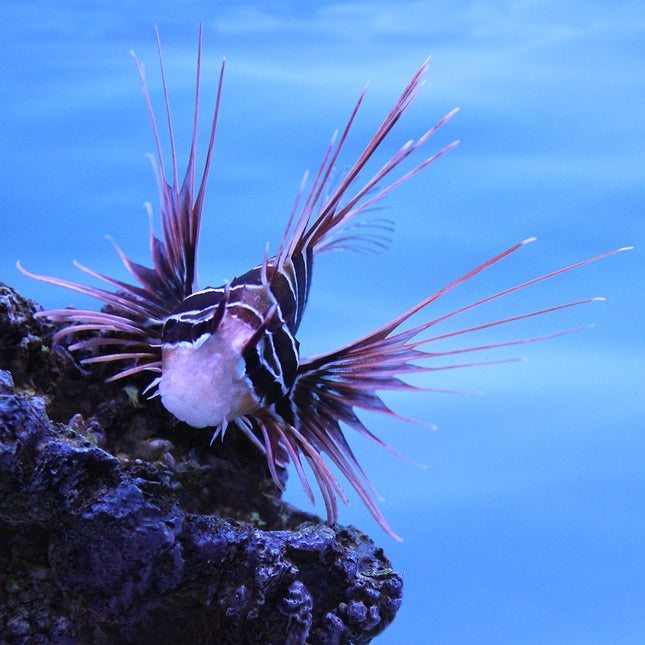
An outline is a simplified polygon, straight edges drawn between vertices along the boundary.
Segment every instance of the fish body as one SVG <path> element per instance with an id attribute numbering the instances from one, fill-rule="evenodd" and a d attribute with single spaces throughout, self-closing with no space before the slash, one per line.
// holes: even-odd
<path id="1" fill-rule="evenodd" d="M 323 253 L 337 249 L 382 249 L 388 225 L 378 220 L 361 219 L 380 199 L 456 145 L 452 143 L 401 174 L 400 168 L 456 111 L 452 111 L 415 141 L 406 142 L 372 177 L 361 181 L 359 175 L 419 91 L 427 64 L 416 73 L 363 151 L 339 183 L 333 181 L 335 165 L 362 100 L 362 94 L 342 134 L 334 135 L 305 198 L 306 175 L 277 253 L 222 287 L 199 289 L 195 263 L 205 189 L 211 160 L 224 71 L 222 66 L 206 161 L 199 188 L 195 186 L 196 145 L 201 53 L 200 31 L 194 128 L 187 170 L 180 185 L 170 118 L 169 123 L 173 162 L 170 180 L 165 172 L 158 134 L 141 66 L 137 62 L 157 144 L 162 232 L 160 239 L 150 230 L 152 268 L 131 261 L 117 248 L 120 257 L 137 284 L 120 282 L 78 265 L 81 270 L 109 285 L 110 289 L 102 289 L 20 270 L 35 279 L 86 294 L 108 305 L 105 311 L 58 309 L 39 314 L 64 324 L 55 335 L 54 343 L 75 335 L 70 351 L 91 350 L 94 355 L 82 361 L 86 364 L 105 362 L 122 366 L 109 380 L 121 379 L 143 371 L 156 374 L 147 391 L 159 395 L 167 411 L 195 428 L 208 428 L 221 437 L 229 427 L 238 429 L 266 454 L 269 471 L 278 486 L 284 487 L 276 468 L 290 459 L 312 503 L 313 493 L 302 463 L 307 462 L 322 494 L 329 523 L 338 520 L 337 498 L 347 501 L 329 462 L 348 480 L 385 532 L 396 538 L 374 500 L 374 493 L 345 437 L 346 426 L 390 449 L 366 428 L 356 413 L 360 409 L 402 419 L 378 397 L 378 390 L 421 390 L 400 378 L 415 373 L 483 363 L 441 364 L 441 358 L 541 340 L 546 336 L 445 350 L 441 341 L 596 300 L 589 298 L 434 335 L 432 328 L 467 311 L 598 259 L 592 258 L 487 296 L 459 309 L 408 328 L 407 321 L 444 295 L 524 246 L 532 237 L 489 259 L 375 331 L 339 349 L 314 357 L 301 356 L 297 334 L 309 294 L 314 261 Z"/>
<path id="2" fill-rule="evenodd" d="M 277 270 L 275 263 L 256 268 L 219 288 L 210 288 L 191 294 L 165 319 L 162 331 L 162 371 L 157 383 L 163 405 L 179 419 L 195 427 L 213 427 L 223 429 L 228 422 L 240 416 L 253 413 L 279 401 L 288 395 L 295 381 L 299 364 L 299 344 L 295 337 L 308 294 L 310 282 L 304 259 L 299 255 L 295 260 L 291 258 L 285 269 Z"/>

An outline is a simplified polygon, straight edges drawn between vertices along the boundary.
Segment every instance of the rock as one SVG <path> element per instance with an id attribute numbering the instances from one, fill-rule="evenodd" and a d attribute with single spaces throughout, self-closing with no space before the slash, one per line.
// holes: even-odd
<path id="1" fill-rule="evenodd" d="M 145 381 L 105 385 L 100 374 L 85 372 L 63 348 L 49 349 L 53 326 L 33 317 L 36 308 L 5 286 L 0 289 L 0 638 L 0 643 L 155 643 L 316 644 L 367 643 L 392 621 L 401 603 L 402 579 L 371 540 L 353 527 L 328 526 L 318 518 L 287 505 L 269 475 L 264 458 L 246 438 L 228 434 L 225 442 L 209 445 L 210 436 L 174 421 L 157 403 L 139 400 Z"/>

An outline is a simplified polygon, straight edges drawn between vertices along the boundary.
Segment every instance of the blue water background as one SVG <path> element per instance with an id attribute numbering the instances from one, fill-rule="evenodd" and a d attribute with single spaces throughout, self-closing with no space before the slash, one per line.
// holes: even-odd
<path id="1" fill-rule="evenodd" d="M 405 577 L 405 601 L 397 619 L 377 643 L 608 644 L 645 643 L 645 449 L 643 340 L 645 219 L 645 10 L 641 1 L 566 1 L 348 2 L 15 2 L 5 0 L 0 7 L 0 157 L 2 166 L 0 278 L 47 307 L 92 304 L 73 294 L 32 282 L 15 271 L 15 259 L 36 272 L 79 280 L 73 259 L 111 276 L 127 277 L 105 235 L 112 234 L 132 260 L 148 263 L 148 223 L 143 202 L 158 206 L 155 180 L 146 154 L 155 148 L 130 49 L 144 62 L 158 122 L 164 126 L 154 27 L 161 32 L 180 165 L 184 165 L 190 143 L 198 24 L 204 22 L 201 152 L 205 147 L 221 57 L 227 56 L 227 69 L 200 249 L 200 283 L 218 285 L 261 261 L 267 241 L 276 250 L 305 169 L 316 170 L 333 130 L 343 126 L 367 79 L 371 85 L 338 169 L 352 162 L 420 64 L 432 54 L 426 86 L 377 156 L 375 170 L 408 139 L 417 137 L 456 105 L 462 111 L 425 146 L 428 155 L 458 137 L 461 145 L 388 198 L 378 214 L 396 221 L 392 249 L 376 257 L 337 252 L 320 258 L 300 339 L 305 356 L 336 348 L 376 328 L 485 259 L 531 235 L 539 240 L 432 307 L 436 315 L 527 279 L 627 244 L 637 248 L 541 285 L 464 317 L 464 326 L 586 297 L 605 296 L 608 300 L 479 335 L 476 344 L 528 337 L 595 323 L 593 328 L 543 343 L 481 354 L 482 360 L 526 355 L 530 362 L 431 373 L 411 379 L 420 386 L 485 391 L 484 397 L 425 393 L 384 395 L 399 413 L 436 424 L 438 431 L 366 414 L 363 420 L 398 452 L 427 465 L 426 470 L 401 461 L 356 436 L 350 438 L 360 460 L 384 499 L 380 507 L 404 542 L 396 544 L 382 532 L 355 496 L 339 518 L 372 534 Z M 286 498 L 307 508 L 294 473 Z"/>

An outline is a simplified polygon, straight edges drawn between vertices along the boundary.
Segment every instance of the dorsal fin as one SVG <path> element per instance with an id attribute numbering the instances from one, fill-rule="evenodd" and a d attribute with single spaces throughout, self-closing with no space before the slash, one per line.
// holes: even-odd
<path id="1" fill-rule="evenodd" d="M 143 67 L 133 52 L 140 76 L 143 90 L 155 137 L 159 167 L 158 172 L 162 227 L 162 241 L 157 240 L 151 230 L 152 253 L 155 270 L 166 282 L 174 287 L 173 295 L 178 302 L 198 289 L 196 265 L 197 249 L 205 189 L 212 156 L 213 145 L 217 122 L 225 64 L 225 59 L 222 63 L 219 79 L 216 103 L 204 169 L 199 189 L 195 197 L 195 172 L 202 47 L 202 29 L 200 25 L 194 121 L 191 148 L 186 172 L 180 188 L 171 117 L 159 33 L 157 39 L 172 156 L 172 184 L 169 183 L 162 156 L 159 134 L 145 80 Z"/>
<path id="2" fill-rule="evenodd" d="M 354 189 L 358 176 L 372 156 L 420 90 L 427 67 L 427 60 L 415 75 L 364 150 L 336 188 L 327 195 L 336 163 L 365 94 L 364 89 L 339 140 L 337 131 L 333 136 L 306 200 L 297 217 L 298 206 L 302 196 L 307 176 L 303 180 L 293 212 L 279 248 L 275 265 L 278 270 L 291 258 L 310 249 L 315 254 L 335 248 L 360 247 L 362 242 L 379 245 L 380 236 L 372 230 L 382 225 L 369 221 L 357 221 L 357 216 L 374 206 L 385 195 L 456 145 L 455 141 L 422 162 L 399 178 L 384 184 L 385 180 L 398 166 L 427 141 L 429 137 L 458 110 L 453 110 L 437 124 L 417 140 L 408 142 L 377 172 L 359 188 Z"/>

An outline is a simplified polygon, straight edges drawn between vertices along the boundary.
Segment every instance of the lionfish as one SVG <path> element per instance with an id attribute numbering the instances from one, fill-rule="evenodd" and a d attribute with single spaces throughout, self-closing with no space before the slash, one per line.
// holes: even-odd
<path id="1" fill-rule="evenodd" d="M 364 89 L 340 137 L 335 132 L 308 193 L 305 198 L 306 173 L 276 254 L 269 258 L 268 247 L 259 265 L 219 287 L 198 288 L 196 262 L 201 217 L 218 116 L 225 63 L 221 67 L 208 148 L 198 191 L 196 187 L 196 147 L 203 34 L 200 28 L 193 132 L 189 161 L 180 186 L 159 33 L 157 40 L 172 156 L 171 178 L 165 172 L 158 131 L 141 64 L 133 52 L 156 142 L 162 231 L 160 240 L 150 226 L 152 268 L 130 261 L 114 242 L 121 260 L 137 284 L 128 284 L 100 274 L 75 262 L 77 268 L 111 286 L 108 290 L 28 272 L 18 264 L 19 271 L 33 279 L 87 295 L 107 305 L 101 312 L 70 308 L 41 311 L 39 315 L 65 324 L 54 335 L 54 344 L 79 331 L 93 334 L 68 346 L 71 351 L 92 350 L 96 355 L 82 359 L 83 364 L 116 363 L 122 368 L 107 380 L 122 379 L 143 371 L 157 374 L 144 392 L 159 397 L 167 411 L 193 427 L 214 429 L 213 437 L 223 437 L 227 428 L 237 428 L 265 453 L 270 473 L 278 487 L 285 488 L 277 469 L 291 460 L 312 505 L 315 499 L 302 461 L 308 464 L 322 494 L 329 524 L 337 522 L 337 499 L 348 502 L 324 455 L 345 476 L 384 531 L 398 540 L 374 501 L 376 494 L 348 444 L 341 424 L 392 450 L 363 424 L 355 412 L 358 408 L 402 419 L 377 396 L 378 390 L 427 390 L 402 381 L 399 376 L 442 368 L 419 365 L 418 361 L 535 341 L 549 336 L 451 350 L 425 351 L 427 345 L 449 338 L 586 303 L 596 298 L 564 304 L 419 340 L 419 334 L 450 318 L 623 249 L 566 267 L 487 297 L 407 330 L 403 324 L 443 295 L 505 258 L 534 238 L 516 244 L 462 276 L 375 331 L 342 348 L 314 357 L 302 357 L 296 335 L 308 300 L 314 263 L 319 255 L 331 250 L 383 245 L 378 222 L 357 219 L 391 191 L 453 148 L 458 142 L 451 143 L 398 177 L 393 173 L 455 113 L 454 109 L 417 140 L 406 143 L 368 180 L 358 182 L 360 173 L 419 92 L 427 67 L 427 60 L 414 76 L 359 157 L 339 181 L 334 169 L 364 96 Z"/>

